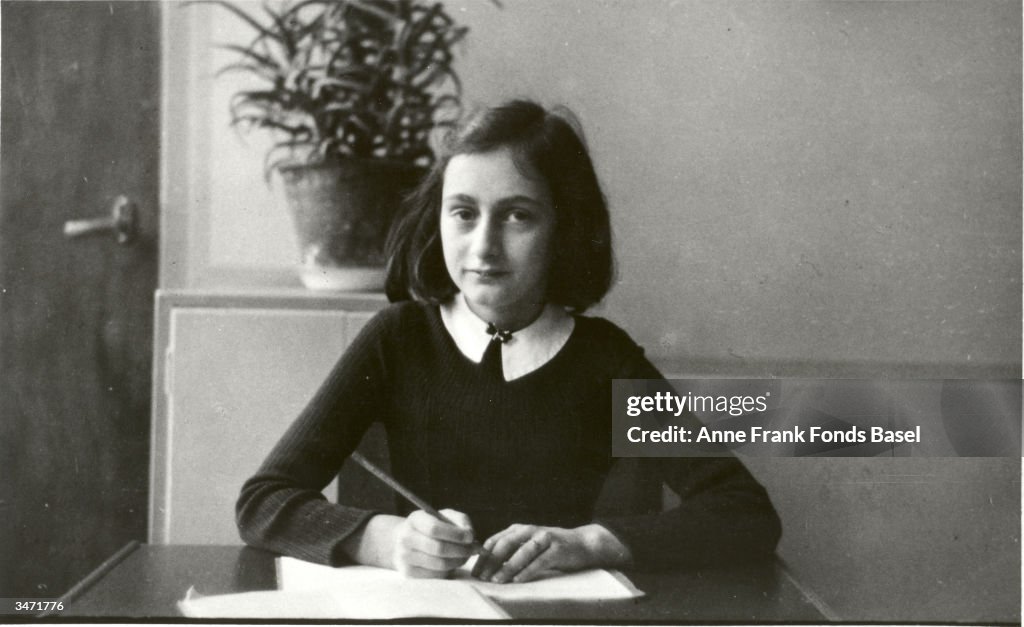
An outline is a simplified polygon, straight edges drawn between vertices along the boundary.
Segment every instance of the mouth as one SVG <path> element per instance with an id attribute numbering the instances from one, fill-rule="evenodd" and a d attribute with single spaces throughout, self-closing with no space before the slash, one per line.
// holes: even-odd
<path id="1" fill-rule="evenodd" d="M 469 274 L 474 275 L 482 279 L 498 279 L 510 274 L 508 271 L 493 269 L 469 269 L 465 271 Z"/>

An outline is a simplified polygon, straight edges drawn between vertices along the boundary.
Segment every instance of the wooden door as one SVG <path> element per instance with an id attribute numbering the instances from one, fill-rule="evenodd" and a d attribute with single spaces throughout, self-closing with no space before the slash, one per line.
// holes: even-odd
<path id="1" fill-rule="evenodd" d="M 157 274 L 157 216 L 159 160 L 160 2 L 15 2 L 0 2 L 2 25 L 2 136 L 0 198 L 0 597 L 56 598 L 130 539 L 146 540 L 153 298 Z M 69 240 L 62 232 L 65 221 L 99 217 L 121 193 L 138 203 L 140 237 L 121 247 L 110 233 Z"/>

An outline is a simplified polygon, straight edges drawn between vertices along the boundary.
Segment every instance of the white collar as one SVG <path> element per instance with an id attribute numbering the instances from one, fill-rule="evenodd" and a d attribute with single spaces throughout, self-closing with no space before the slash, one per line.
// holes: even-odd
<path id="1" fill-rule="evenodd" d="M 568 341 L 575 324 L 574 319 L 559 306 L 548 304 L 534 322 L 513 334 L 510 340 L 502 345 L 502 367 L 504 379 L 510 382 L 536 370 L 551 360 Z M 462 354 L 475 363 L 480 363 L 492 336 L 486 332 L 488 323 L 480 319 L 467 305 L 462 294 L 458 293 L 447 303 L 440 306 L 442 320 L 447 330 Z"/>

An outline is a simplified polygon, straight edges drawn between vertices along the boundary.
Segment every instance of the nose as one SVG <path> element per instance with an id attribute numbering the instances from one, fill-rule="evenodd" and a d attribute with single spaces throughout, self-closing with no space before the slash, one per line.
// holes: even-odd
<path id="1" fill-rule="evenodd" d="M 500 258 L 503 244 L 500 221 L 494 219 L 489 216 L 485 216 L 478 223 L 471 235 L 470 253 L 477 259 L 489 261 Z"/>

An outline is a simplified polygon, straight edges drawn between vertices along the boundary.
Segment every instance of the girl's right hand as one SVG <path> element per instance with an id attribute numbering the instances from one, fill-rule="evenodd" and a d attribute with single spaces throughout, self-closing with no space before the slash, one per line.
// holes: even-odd
<path id="1" fill-rule="evenodd" d="M 394 527 L 393 568 L 408 577 L 421 578 L 446 578 L 474 553 L 472 525 L 467 515 L 453 510 L 441 510 L 456 525 L 448 524 L 421 510 L 416 510 Z"/>

